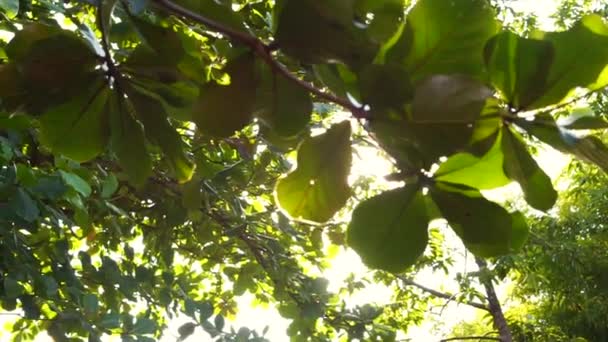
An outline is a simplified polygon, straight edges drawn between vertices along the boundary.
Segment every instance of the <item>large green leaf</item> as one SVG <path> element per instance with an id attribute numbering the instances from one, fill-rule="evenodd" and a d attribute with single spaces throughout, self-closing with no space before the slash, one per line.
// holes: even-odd
<path id="1" fill-rule="evenodd" d="M 28 222 L 32 222 L 36 220 L 40 215 L 40 211 L 36 202 L 28 193 L 27 191 L 19 187 L 9 201 L 8 204 L 9 209 L 15 214 L 20 217 L 24 220 Z"/>
<path id="2" fill-rule="evenodd" d="M 133 109 L 129 107 L 125 99 L 116 95 L 112 95 L 108 102 L 108 109 L 110 113 L 111 141 L 110 139 L 112 149 L 116 155 L 121 166 L 128 177 L 129 181 L 136 186 L 142 186 L 150 175 L 152 171 L 152 163 L 146 147 L 143 128 L 133 115 Z"/>
<path id="3" fill-rule="evenodd" d="M 67 103 L 51 108 L 44 113 L 40 119 L 41 130 L 40 135 L 41 142 L 50 148 L 53 152 L 64 155 L 79 162 L 87 161 L 95 157 L 105 149 L 108 141 L 108 124 L 106 110 L 106 104 L 110 91 L 105 85 L 103 79 L 98 79 L 83 92 Z"/>
<path id="4" fill-rule="evenodd" d="M 454 153 L 462 151 L 470 142 L 474 132 L 477 119 L 481 116 L 492 93 L 490 89 L 477 81 L 465 76 L 453 75 L 449 76 L 437 75 L 429 78 L 420 83 L 416 88 L 412 106 L 411 118 L 406 122 L 406 126 L 410 133 L 416 140 L 418 149 L 422 151 L 427 164 L 434 163 L 439 156 L 448 156 Z"/>
<path id="5" fill-rule="evenodd" d="M 284 0 L 282 5 L 276 8 L 278 21 L 275 37 L 277 43 L 285 53 L 297 58 L 303 62 L 314 64 L 339 61 L 356 68 L 367 64 L 373 60 L 377 47 L 368 37 L 364 29 L 356 26 L 354 0 L 329 0 L 325 1 L 309 0 Z"/>
<path id="6" fill-rule="evenodd" d="M 526 109 L 538 108 L 558 103 L 565 99 L 575 87 L 599 88 L 608 84 L 608 26 L 599 15 L 589 15 L 584 17 L 568 31 L 547 33 L 538 37 L 552 43 L 556 50 L 542 94 Z"/>
<path id="7" fill-rule="evenodd" d="M 514 252 L 521 245 L 522 235 L 528 230 L 519 219 L 518 213 L 511 215 L 503 208 L 497 204 L 487 200 L 477 190 L 464 186 L 459 186 L 438 182 L 430 190 L 431 197 L 444 217 L 469 250 L 476 255 L 482 257 L 493 257 Z"/>
<path id="8" fill-rule="evenodd" d="M 22 60 L 29 52 L 33 44 L 38 41 L 62 33 L 59 28 L 38 22 L 25 24 L 20 31 L 16 32 L 15 35 L 7 45 L 5 51 L 10 60 L 15 61 Z"/>
<path id="9" fill-rule="evenodd" d="M 185 145 L 180 135 L 168 120 L 167 115 L 162 105 L 158 100 L 140 93 L 134 88 L 129 88 L 128 95 L 131 102 L 136 112 L 138 118 L 143 124 L 147 139 L 160 147 L 167 159 L 170 169 L 179 182 L 186 182 L 192 177 L 195 165 L 190 161 L 185 152 Z"/>
<path id="10" fill-rule="evenodd" d="M 426 213 L 426 205 L 418 185 L 409 185 L 405 187 L 385 192 L 362 202 L 353 211 L 352 218 L 347 231 L 347 244 L 360 255 L 363 261 L 367 266 L 397 273 L 401 272 L 413 264 L 424 251 L 428 241 L 427 227 L 429 222 L 429 218 Z"/>
<path id="11" fill-rule="evenodd" d="M 516 133 L 505 127 L 502 134 L 502 148 L 504 155 L 504 170 L 506 175 L 519 183 L 523 191 L 525 199 L 531 206 L 539 210 L 545 211 L 553 207 L 557 199 L 557 193 L 553 187 L 551 180 L 539 166 L 527 150 L 525 144 L 520 136 Z"/>
<path id="12" fill-rule="evenodd" d="M 466 185 L 478 189 L 491 189 L 503 186 L 509 183 L 510 181 L 503 172 L 503 164 L 504 156 L 501 149 L 501 138 L 499 136 L 490 150 L 485 155 L 478 157 L 470 153 L 465 152 L 459 153 L 453 155 L 440 165 L 439 169 L 434 173 L 434 178 L 439 181 Z"/>
<path id="13" fill-rule="evenodd" d="M 550 67 L 553 61 L 555 51 L 552 43 L 547 41 L 523 38 L 511 32 L 505 31 L 492 38 L 487 44 L 484 52 L 485 60 L 490 79 L 493 85 L 500 90 L 510 106 L 516 109 L 525 108 L 542 95 Z"/>
<path id="14" fill-rule="evenodd" d="M 457 1 L 435 0 L 419 0 L 407 16 L 406 23 L 398 40 L 389 42 L 393 46 L 387 47 L 386 60 L 395 63 L 404 64 L 414 80 L 419 80 L 427 76 L 435 74 L 465 74 L 480 78 L 483 70 L 483 49 L 488 39 L 496 34 L 499 26 L 495 18 L 494 10 L 486 0 L 461 0 Z"/>
<path id="15" fill-rule="evenodd" d="M 19 10 L 19 0 L 0 0 L 0 10 L 4 11 L 8 17 L 8 18 L 12 18 L 14 17 L 18 14 Z"/>
<path id="16" fill-rule="evenodd" d="M 193 119 L 200 131 L 213 137 L 227 137 L 246 126 L 250 121 L 253 113 L 256 97 L 256 81 L 254 69 L 254 57 L 249 54 L 244 54 L 229 62 L 224 70 L 230 77 L 230 85 L 223 85 L 213 82 L 202 87 L 200 96 L 193 109 Z"/>
<path id="17" fill-rule="evenodd" d="M 341 123 L 333 125 L 328 131 L 321 135 L 309 138 L 302 142 L 298 150 L 298 158 L 297 169 L 277 182 L 276 189 L 276 196 L 279 206 L 293 218 L 317 222 L 324 222 L 330 219 L 346 202 L 350 195 L 350 191 L 347 180 L 350 169 L 352 156 L 350 141 L 350 122 L 346 121 Z"/>
<path id="18" fill-rule="evenodd" d="M 539 114 L 532 121 L 521 119 L 517 120 L 516 124 L 540 140 L 548 144 L 559 151 L 572 154 L 587 162 L 595 164 L 608 173 L 608 149 L 600 139 L 594 136 L 578 137 L 566 129 L 559 127 L 553 118 L 550 114 Z"/>
<path id="19" fill-rule="evenodd" d="M 182 46 L 182 42 L 177 33 L 172 28 L 158 26 L 136 17 L 131 17 L 131 19 L 135 25 L 143 41 L 147 47 L 155 51 L 157 55 L 155 61 L 159 60 L 165 63 L 177 64 L 184 56 L 185 52 Z"/>
<path id="20" fill-rule="evenodd" d="M 286 137 L 294 137 L 304 130 L 309 123 L 313 108 L 312 100 L 310 95 L 307 90 L 280 75 L 264 65 L 261 69 L 262 73 L 261 85 L 258 90 L 258 97 L 255 115 L 275 132 L 281 136 Z"/>

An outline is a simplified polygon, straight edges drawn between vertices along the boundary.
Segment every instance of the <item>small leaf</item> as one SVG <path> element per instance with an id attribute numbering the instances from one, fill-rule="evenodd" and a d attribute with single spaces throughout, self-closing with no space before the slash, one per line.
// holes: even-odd
<path id="1" fill-rule="evenodd" d="M 151 160 L 146 148 L 143 129 L 140 123 L 132 116 L 131 112 L 126 106 L 125 99 L 119 97 L 115 95 L 110 97 L 108 103 L 108 107 L 110 118 L 111 136 L 110 140 L 112 149 L 118 158 L 120 164 L 127 175 L 131 183 L 137 186 L 142 186 L 146 181 L 152 171 Z"/>
<path id="2" fill-rule="evenodd" d="M 0 0 L 0 9 L 5 12 L 8 18 L 13 18 L 18 14 L 19 10 L 19 0 Z"/>
<path id="3" fill-rule="evenodd" d="M 98 299 L 96 295 L 91 293 L 88 293 L 83 296 L 82 301 L 82 305 L 85 315 L 93 315 L 97 313 L 99 308 L 99 303 Z"/>
<path id="4" fill-rule="evenodd" d="M 417 81 L 434 74 L 463 74 L 477 78 L 481 76 L 483 71 L 483 48 L 487 41 L 497 33 L 499 26 L 495 18 L 495 14 L 490 4 L 483 0 L 452 1 L 438 0 L 419 0 L 408 14 L 406 23 L 398 40 L 389 42 L 392 47 L 384 47 L 387 51 L 386 57 L 387 61 L 405 65 L 413 80 Z"/>
<path id="5" fill-rule="evenodd" d="M 402 272 L 413 264 L 424 251 L 428 241 L 427 227 L 429 222 L 429 218 L 426 213 L 426 205 L 418 185 L 409 185 L 405 187 L 385 192 L 362 202 L 353 211 L 352 218 L 347 231 L 347 244 L 359 254 L 366 265 L 372 268 L 376 268 L 396 273 Z"/>
<path id="6" fill-rule="evenodd" d="M 213 82 L 206 85 L 201 89 L 200 97 L 193 107 L 193 120 L 202 133 L 215 137 L 227 137 L 233 135 L 235 131 L 239 130 L 246 126 L 251 120 L 254 108 L 256 92 L 256 83 L 254 69 L 254 58 L 249 54 L 245 54 L 229 62 L 224 70 L 230 77 L 230 84 L 226 86 Z"/>
<path id="7" fill-rule="evenodd" d="M 519 183 L 524 193 L 525 200 L 536 209 L 544 211 L 549 210 L 555 203 L 557 199 L 557 193 L 553 187 L 551 180 L 539 166 L 526 149 L 525 145 L 521 138 L 509 129 L 504 127 L 502 137 L 502 148 L 504 155 L 504 170 L 506 175 Z"/>
<path id="8" fill-rule="evenodd" d="M 150 319 L 146 318 L 138 318 L 136 322 L 131 330 L 131 333 L 136 335 L 143 334 L 141 335 L 148 334 L 152 334 L 156 332 L 157 328 L 156 322 Z"/>
<path id="9" fill-rule="evenodd" d="M 347 180 L 351 164 L 350 123 L 346 121 L 341 123 L 333 125 L 328 131 L 321 135 L 309 138 L 302 142 L 298 150 L 298 165 L 297 169 L 277 182 L 276 189 L 276 197 L 280 207 L 294 218 L 318 222 L 324 222 L 330 219 L 346 202 L 350 195 L 350 191 Z"/>
<path id="10" fill-rule="evenodd" d="M 187 322 L 179 327 L 178 330 L 179 337 L 179 341 L 183 341 L 184 340 L 193 334 L 196 327 L 196 324 L 195 324 L 191 322 Z"/>
<path id="11" fill-rule="evenodd" d="M 102 327 L 106 329 L 116 329 L 120 327 L 120 315 L 115 313 L 110 313 L 108 314 L 104 314 L 98 324 Z"/>
<path id="12" fill-rule="evenodd" d="M 24 293 L 24 289 L 22 285 L 17 282 L 17 280 L 7 276 L 8 277 L 4 277 L 3 283 L 4 291 L 4 295 L 5 297 L 14 299 Z"/>
<path id="13" fill-rule="evenodd" d="M 103 79 L 98 79 L 84 92 L 67 103 L 51 108 L 43 114 L 40 120 L 41 127 L 40 138 L 43 143 L 56 153 L 62 154 L 79 162 L 85 162 L 95 157 L 105 149 L 108 139 L 108 127 L 105 107 L 110 91 L 103 83 Z"/>
<path id="14" fill-rule="evenodd" d="M 210 318 L 213 314 L 213 305 L 209 302 L 200 302 L 198 306 L 199 314 L 200 314 L 199 318 L 200 322 L 203 322 Z"/>
<path id="15" fill-rule="evenodd" d="M 102 184 L 102 188 L 101 193 L 102 198 L 107 199 L 111 197 L 118 189 L 119 185 L 118 180 L 114 174 L 110 173 L 104 180 Z"/>
<path id="16" fill-rule="evenodd" d="M 60 170 L 59 173 L 66 184 L 71 187 L 83 196 L 87 197 L 91 196 L 92 190 L 89 184 L 83 179 L 79 176 L 73 173 L 67 172 Z"/>
<path id="17" fill-rule="evenodd" d="M 220 23 L 238 31 L 249 32 L 244 24 L 245 20 L 237 13 L 232 10 L 230 6 L 225 5 L 226 3 L 213 0 L 176 0 L 175 3 L 185 7 L 214 21 Z"/>
<path id="18" fill-rule="evenodd" d="M 492 189 L 500 187 L 510 183 L 510 181 L 503 172 L 503 164 L 504 156 L 501 149 L 501 138 L 499 136 L 491 149 L 482 157 L 478 157 L 472 154 L 466 152 L 454 154 L 441 164 L 435 173 L 434 178 L 439 181 L 466 185 L 478 189 Z"/>
<path id="19" fill-rule="evenodd" d="M 13 196 L 9 202 L 9 207 L 13 212 L 24 220 L 28 222 L 32 222 L 36 220 L 40 215 L 40 211 L 35 201 L 31 197 L 25 190 L 21 188 L 17 188 Z"/>
<path id="20" fill-rule="evenodd" d="M 521 222 L 513 223 L 513 216 L 500 206 L 484 198 L 477 190 L 464 186 L 459 186 L 438 182 L 430 190 L 431 196 L 441 213 L 469 250 L 476 255 L 482 257 L 494 257 L 514 252 L 521 242 Z"/>
<path id="21" fill-rule="evenodd" d="M 275 72 L 264 65 L 262 68 L 262 79 L 260 88 L 258 90 L 258 102 L 255 115 L 276 133 L 283 137 L 294 137 L 304 130 L 309 123 L 313 108 L 312 100 L 310 94 L 305 89 Z"/>

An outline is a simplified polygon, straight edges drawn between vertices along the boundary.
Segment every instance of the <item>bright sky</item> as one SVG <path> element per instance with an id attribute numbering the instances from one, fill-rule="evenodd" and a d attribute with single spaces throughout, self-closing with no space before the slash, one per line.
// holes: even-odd
<path id="1" fill-rule="evenodd" d="M 275 310 L 251 307 L 252 295 L 245 295 L 239 301 L 241 311 L 234 322 L 228 322 L 237 329 L 241 326 L 253 328 L 260 332 L 266 326 L 270 327 L 267 337 L 272 341 L 287 341 L 285 331 L 289 322 L 281 317 Z M 459 322 L 475 319 L 477 311 L 467 306 L 451 303 L 442 310 L 440 317 L 438 312 L 429 320 L 421 326 L 412 328 L 407 337 L 415 341 L 435 341 L 447 336 L 453 325 Z M 447 276 L 424 271 L 416 277 L 416 281 L 441 291 L 454 292 L 458 291 L 457 285 L 452 281 L 448 281 L 458 272 L 475 270 L 476 266 L 470 257 L 466 258 L 461 242 L 448 230 L 443 230 L 449 244 L 461 252 L 461 256 L 453 268 L 453 274 Z M 349 250 L 342 250 L 332 262 L 332 267 L 325 272 L 324 276 L 330 280 L 330 290 L 339 288 L 349 273 L 364 274 L 368 272 L 354 252 Z M 359 151 L 364 160 L 355 157 L 353 174 L 381 178 L 390 173 L 391 164 L 380 156 L 375 150 L 367 148 Z M 549 17 L 555 10 L 557 0 L 515 0 L 512 5 L 516 10 L 537 13 L 542 29 L 551 30 Z M 391 290 L 379 285 L 372 285 L 348 300 L 349 304 L 354 305 L 374 302 L 378 304 L 391 302 Z M 559 152 L 547 149 L 540 153 L 539 160 L 542 168 L 554 179 L 560 174 L 567 161 Z M 189 320 L 183 316 L 170 322 L 161 342 L 172 342 L 176 340 L 178 327 Z M 516 195 L 520 192 L 517 186 L 510 186 L 489 195 L 497 200 Z M 199 328 L 187 341 L 211 341 L 208 335 Z M 35 341 L 42 342 L 51 341 L 47 335 L 40 335 Z M 7 316 L 1 316 L 0 324 L 7 321 Z M 7 336 L 0 329 L 0 340 Z M 500 288 L 498 293 L 504 295 L 504 288 Z M 443 324 L 436 325 L 437 321 L 443 321 Z"/>

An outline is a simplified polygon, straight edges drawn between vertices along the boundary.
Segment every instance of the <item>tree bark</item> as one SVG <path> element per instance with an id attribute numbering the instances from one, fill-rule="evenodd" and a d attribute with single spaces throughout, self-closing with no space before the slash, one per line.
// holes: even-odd
<path id="1" fill-rule="evenodd" d="M 483 276 L 479 277 L 480 281 L 485 288 L 489 311 L 492 316 L 495 327 L 499 331 L 500 341 L 505 342 L 512 342 L 513 338 L 503 313 L 501 305 L 496 294 L 494 286 L 491 279 Z M 487 269 L 487 265 L 486 261 L 480 258 L 475 258 L 476 262 L 480 269 L 480 270 Z"/>

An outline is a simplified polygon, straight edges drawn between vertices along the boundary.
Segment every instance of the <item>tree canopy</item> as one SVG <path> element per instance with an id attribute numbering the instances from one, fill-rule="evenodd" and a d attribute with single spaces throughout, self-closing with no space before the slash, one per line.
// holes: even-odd
<path id="1" fill-rule="evenodd" d="M 275 306 L 291 323 L 287 332 L 292 340 L 396 340 L 397 332 L 420 320 L 427 302 L 408 291 L 395 292 L 395 307 L 349 306 L 338 293 L 330 292 L 322 273 L 335 246 L 351 247 L 376 274 L 378 283 L 402 284 L 408 271 L 424 266 L 443 268 L 439 238 L 429 223 L 443 218 L 484 270 L 489 267 L 483 259 L 515 254 L 525 245 L 530 230 L 523 213 L 487 199 L 482 191 L 517 182 L 529 207 L 545 213 L 554 207 L 559 194 L 530 151 L 544 144 L 608 172 L 608 149 L 597 133 L 608 127 L 594 102 L 608 84 L 608 22 L 598 13 L 580 15 L 561 31 L 517 30 L 498 20 L 502 6 L 486 0 L 326 0 L 244 0 L 240 1 L 192 0 L 1 0 L 0 94 L 0 305 L 6 311 L 21 310 L 22 318 L 13 325 L 13 340 L 29 340 L 43 330 L 58 341 L 99 340 L 106 335 L 118 335 L 125 341 L 154 341 L 174 315 L 185 314 L 193 320 L 178 329 L 182 340 L 199 326 L 219 341 L 264 341 L 264 331 L 226 328 L 225 318 L 237 314 L 236 298 L 248 291 L 262 304 Z M 371 147 L 393 162 L 390 190 L 365 179 L 351 179 L 353 158 L 363 146 Z M 484 282 L 489 306 L 499 330 L 503 319 L 490 279 Z M 351 292 L 360 285 L 354 279 L 342 292 Z"/>

